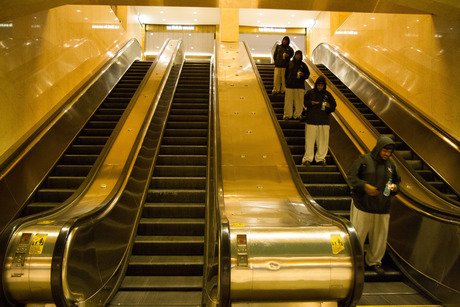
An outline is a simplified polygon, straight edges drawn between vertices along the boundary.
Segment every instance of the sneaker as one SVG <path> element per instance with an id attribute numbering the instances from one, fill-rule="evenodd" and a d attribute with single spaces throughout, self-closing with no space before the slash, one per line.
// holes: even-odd
<path id="1" fill-rule="evenodd" d="M 285 94 L 285 91 L 282 91 L 279 93 L 284 94 Z"/>
<path id="2" fill-rule="evenodd" d="M 380 266 L 382 265 L 374 265 L 370 267 L 379 275 L 384 275 L 385 273 L 384 269 Z"/>
<path id="3" fill-rule="evenodd" d="M 306 166 L 310 166 L 311 162 L 306 160 L 304 161 L 302 161 L 302 165 Z"/>
<path id="4" fill-rule="evenodd" d="M 325 160 L 322 161 L 321 162 L 320 160 L 319 165 L 324 166 L 328 165 L 327 164 Z"/>
<path id="5" fill-rule="evenodd" d="M 272 89 L 272 94 L 276 94 L 280 92 L 273 90 Z"/>
<path id="6" fill-rule="evenodd" d="M 287 116 L 283 116 L 283 120 L 290 120 L 291 118 Z"/>

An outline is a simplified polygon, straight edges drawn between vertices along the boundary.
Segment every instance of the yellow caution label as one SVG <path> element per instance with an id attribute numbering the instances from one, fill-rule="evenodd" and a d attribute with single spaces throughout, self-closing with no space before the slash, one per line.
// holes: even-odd
<path id="1" fill-rule="evenodd" d="M 344 249 L 344 243 L 341 236 L 338 234 L 332 234 L 330 237 L 330 238 L 332 249 L 333 254 L 337 254 L 343 251 Z"/>
<path id="2" fill-rule="evenodd" d="M 244 227 L 245 226 L 244 223 L 232 223 L 232 226 L 235 227 Z"/>
<path id="3" fill-rule="evenodd" d="M 47 237 L 47 234 L 37 234 L 33 237 L 29 251 L 29 254 L 33 255 L 37 255 L 42 254 L 44 245 Z"/>

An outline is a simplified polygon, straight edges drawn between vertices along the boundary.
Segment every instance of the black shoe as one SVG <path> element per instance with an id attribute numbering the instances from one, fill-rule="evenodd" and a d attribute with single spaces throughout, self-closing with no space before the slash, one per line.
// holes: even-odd
<path id="1" fill-rule="evenodd" d="M 379 275 L 384 275 L 385 273 L 384 269 L 380 266 L 382 265 L 374 265 L 370 267 Z"/>
<path id="2" fill-rule="evenodd" d="M 325 160 L 322 161 L 321 162 L 320 160 L 319 165 L 324 166 L 328 165 L 327 164 Z"/>
<path id="3" fill-rule="evenodd" d="M 302 165 L 306 166 L 310 166 L 311 162 L 309 161 L 304 161 L 303 160 Z"/>

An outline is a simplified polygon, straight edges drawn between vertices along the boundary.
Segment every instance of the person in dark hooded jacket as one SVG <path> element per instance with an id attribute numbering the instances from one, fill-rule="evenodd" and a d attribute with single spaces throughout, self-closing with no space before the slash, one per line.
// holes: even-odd
<path id="1" fill-rule="evenodd" d="M 366 254 L 365 261 L 367 265 L 371 267 L 379 274 L 383 274 L 384 270 L 381 266 L 381 261 L 385 253 L 387 236 L 389 227 L 391 195 L 397 194 L 399 190 L 400 176 L 395 164 L 390 158 L 395 148 L 395 144 L 393 140 L 386 136 L 381 136 L 372 151 L 359 157 L 353 164 L 350 169 L 348 174 L 348 178 L 352 187 L 353 201 L 350 212 L 351 221 L 356 229 L 359 240 L 363 247 L 367 234 L 369 237 L 369 248 Z M 387 193 L 385 193 L 386 187 L 388 187 Z"/>
<path id="2" fill-rule="evenodd" d="M 303 165 L 308 166 L 314 160 L 319 164 L 326 165 L 326 156 L 328 151 L 330 122 L 330 113 L 334 112 L 336 107 L 336 101 L 330 92 L 326 90 L 326 81 L 324 76 L 319 76 L 316 81 L 313 89 L 306 92 L 304 99 L 304 105 L 307 110 L 306 113 L 305 140 L 305 153 L 302 160 Z M 316 154 L 314 152 L 315 142 L 317 147 Z"/>
<path id="3" fill-rule="evenodd" d="M 288 36 L 285 36 L 282 41 L 282 44 L 276 46 L 273 56 L 274 64 L 275 62 L 274 79 L 274 86 L 271 94 L 281 93 L 285 93 L 285 70 L 289 63 L 291 58 L 293 57 L 294 51 L 290 45 L 290 40 Z"/>
<path id="4" fill-rule="evenodd" d="M 309 77 L 310 73 L 308 68 L 306 64 L 302 61 L 303 57 L 302 51 L 297 50 L 293 58 L 286 69 L 285 73 L 286 87 L 286 91 L 284 105 L 284 110 L 283 119 L 285 120 L 293 118 L 296 119 L 300 119 L 303 109 L 303 103 L 305 88 L 305 80 Z"/>

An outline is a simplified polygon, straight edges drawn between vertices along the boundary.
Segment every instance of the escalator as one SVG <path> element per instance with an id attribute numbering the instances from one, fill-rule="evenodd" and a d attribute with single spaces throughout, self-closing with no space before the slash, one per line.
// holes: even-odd
<path id="1" fill-rule="evenodd" d="M 118 291 L 110 302 L 110 306 L 159 306 L 163 305 L 176 306 L 200 306 L 202 301 L 206 192 L 206 184 L 208 141 L 209 85 L 210 63 L 185 62 L 183 66 L 167 120 L 154 170 L 131 255 L 124 279 Z"/>
<path id="2" fill-rule="evenodd" d="M 282 120 L 283 115 L 284 95 L 270 93 L 273 86 L 273 76 L 274 66 L 270 64 L 258 64 L 257 67 L 271 103 L 290 150 L 298 172 L 307 190 L 317 203 L 332 213 L 348 218 L 351 202 L 350 189 L 343 174 L 336 163 L 333 152 L 329 151 L 326 158 L 327 166 L 312 164 L 308 167 L 303 166 L 301 162 L 305 150 L 304 146 L 305 134 L 305 123 L 295 120 Z M 414 286 L 407 281 L 387 254 L 381 262 L 386 273 L 382 276 L 371 270 L 366 269 L 363 295 L 359 303 L 364 305 L 373 304 L 398 305 L 422 305 L 431 304 Z"/>
<path id="3" fill-rule="evenodd" d="M 80 186 L 87 176 L 128 105 L 131 99 L 141 83 L 153 62 L 135 61 L 129 68 L 113 89 L 107 96 L 74 140 L 45 180 L 39 187 L 34 195 L 21 214 L 22 217 L 56 208 L 72 195 Z"/>
<path id="4" fill-rule="evenodd" d="M 460 201 L 460 194 L 454 189 L 433 169 L 420 157 L 389 127 L 364 103 L 334 74 L 324 65 L 318 64 L 317 66 L 321 71 L 344 95 L 376 130 L 381 134 L 387 135 L 395 141 L 396 145 L 395 153 L 405 160 L 410 167 L 430 186 L 446 197 L 457 202 Z"/>

